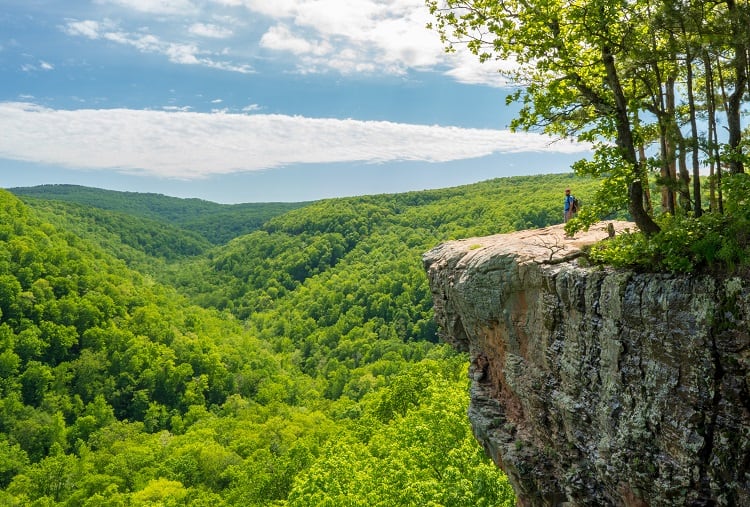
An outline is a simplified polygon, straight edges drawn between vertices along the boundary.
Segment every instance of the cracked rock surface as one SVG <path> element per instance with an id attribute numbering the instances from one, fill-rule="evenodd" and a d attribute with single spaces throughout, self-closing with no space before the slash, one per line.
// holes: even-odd
<path id="1" fill-rule="evenodd" d="M 521 506 L 664 506 L 707 505 L 750 506 L 750 283 L 749 279 L 639 273 L 582 266 L 581 246 L 607 237 L 607 223 L 569 240 L 560 227 L 443 243 L 422 256 L 429 279 L 441 338 L 470 355 L 471 399 L 469 417 L 476 436 L 493 460 L 508 474 Z M 633 228 L 633 223 L 613 222 L 614 231 Z"/>

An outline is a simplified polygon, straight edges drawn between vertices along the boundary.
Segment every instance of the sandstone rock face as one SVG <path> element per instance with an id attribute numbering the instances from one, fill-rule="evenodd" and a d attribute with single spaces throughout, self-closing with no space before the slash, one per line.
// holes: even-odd
<path id="1" fill-rule="evenodd" d="M 604 226 L 573 240 L 564 238 L 561 227 L 448 242 L 423 255 L 434 301 L 435 314 L 443 340 L 470 354 L 471 400 L 469 415 L 475 435 L 493 459 L 508 475 L 521 506 L 621 506 L 750 505 L 750 281 L 745 279 L 636 273 L 583 266 L 579 246 L 607 236 Z M 633 225 L 615 223 L 617 231 Z"/>

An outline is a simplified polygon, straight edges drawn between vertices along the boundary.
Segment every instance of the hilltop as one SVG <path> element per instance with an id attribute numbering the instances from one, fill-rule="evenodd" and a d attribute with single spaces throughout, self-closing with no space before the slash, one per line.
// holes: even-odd
<path id="1" fill-rule="evenodd" d="M 30 187 L 15 187 L 7 190 L 22 198 L 35 198 L 47 201 L 59 201 L 78 204 L 169 224 L 199 234 L 212 244 L 222 244 L 237 236 L 251 232 L 259 227 L 272 217 L 306 205 L 306 202 L 290 203 L 275 202 L 234 204 L 222 204 L 194 198 L 177 198 L 154 193 L 126 192 L 107 190 L 75 185 L 56 184 Z"/>

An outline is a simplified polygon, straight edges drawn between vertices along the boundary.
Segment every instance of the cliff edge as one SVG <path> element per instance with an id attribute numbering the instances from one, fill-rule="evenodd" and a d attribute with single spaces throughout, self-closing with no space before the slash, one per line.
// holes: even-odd
<path id="1" fill-rule="evenodd" d="M 469 417 L 475 434 L 493 460 L 508 474 L 520 506 L 621 506 L 750 505 L 750 283 L 749 279 L 640 273 L 583 266 L 581 246 L 608 237 L 605 223 L 574 239 L 564 239 L 562 226 L 443 243 L 422 256 L 429 279 L 441 338 L 470 355 L 471 399 Z M 609 233 L 633 227 L 632 223 L 612 222 Z"/>

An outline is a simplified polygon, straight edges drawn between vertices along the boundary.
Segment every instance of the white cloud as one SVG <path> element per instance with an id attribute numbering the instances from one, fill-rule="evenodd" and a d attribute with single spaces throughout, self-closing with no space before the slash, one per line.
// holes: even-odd
<path id="1" fill-rule="evenodd" d="M 182 15 L 196 10 L 196 6 L 189 0 L 95 0 L 99 4 L 114 4 L 129 9 L 145 13 L 154 14 Z"/>
<path id="2" fill-rule="evenodd" d="M 150 41 L 144 44 L 143 52 L 157 51 L 161 48 L 161 52 L 169 57 L 169 60 L 175 63 L 193 65 L 201 63 L 201 61 L 197 55 L 199 51 L 196 46 L 189 44 L 183 44 L 169 43 L 164 45 L 160 48 L 157 46 L 153 46 Z M 206 60 L 205 64 L 211 61 L 210 60 Z"/>
<path id="3" fill-rule="evenodd" d="M 493 86 L 506 86 L 508 82 L 497 73 L 497 69 L 510 66 L 502 62 L 488 62 L 482 65 L 476 57 L 460 46 L 455 54 L 447 55 L 437 33 L 426 28 L 428 22 L 433 21 L 423 0 L 391 0 L 387 2 L 371 0 L 282 0 L 271 2 L 264 0 L 213 0 L 223 5 L 243 6 L 253 13 L 265 16 L 276 21 L 261 38 L 261 46 L 269 50 L 288 53 L 298 58 L 296 64 L 299 70 L 306 73 L 334 70 L 343 74 L 384 72 L 397 75 L 406 73 L 410 69 L 427 70 L 446 69 L 445 74 L 460 82 Z"/>
<path id="4" fill-rule="evenodd" d="M 101 38 L 101 33 L 111 26 L 109 21 L 100 22 L 93 20 L 84 20 L 82 21 L 69 21 L 63 28 L 66 33 L 73 36 L 83 36 L 93 40 Z"/>
<path id="5" fill-rule="evenodd" d="M 497 87 L 503 87 L 510 86 L 510 81 L 501 71 L 506 73 L 518 68 L 518 65 L 510 61 L 499 61 L 495 60 L 481 63 L 478 58 L 467 50 L 448 55 L 451 68 L 444 73 L 459 82 L 470 84 L 479 84 Z"/>
<path id="6" fill-rule="evenodd" d="M 249 64 L 234 64 L 226 61 L 216 60 L 210 52 L 202 50 L 193 43 L 181 43 L 165 41 L 151 33 L 136 33 L 123 31 L 110 21 L 99 22 L 92 20 L 83 21 L 69 21 L 63 29 L 70 35 L 82 36 L 95 40 L 100 39 L 107 40 L 114 43 L 131 46 L 143 53 L 155 53 L 165 55 L 172 63 L 191 65 L 199 65 L 222 70 L 247 74 L 254 72 Z"/>
<path id="7" fill-rule="evenodd" d="M 495 153 L 546 152 L 574 153 L 587 151 L 588 147 L 566 141 L 553 142 L 549 137 L 536 134 L 513 134 L 507 131 L 401 124 L 391 122 L 323 119 L 278 115 L 177 112 L 118 109 L 102 110 L 55 110 L 27 103 L 5 103 L 0 104 L 0 158 L 4 158 L 93 170 L 116 169 L 125 172 L 145 173 L 165 178 L 198 179 L 213 175 L 268 169 L 294 164 L 351 162 L 360 161 L 375 163 L 405 160 L 440 162 L 481 157 Z"/>
<path id="8" fill-rule="evenodd" d="M 194 23 L 188 29 L 190 33 L 203 37 L 221 39 L 230 38 L 233 34 L 233 30 L 229 28 L 219 26 L 214 24 Z"/>
<path id="9" fill-rule="evenodd" d="M 303 3 L 308 0 L 276 0 L 272 1 L 264 0 L 210 0 L 215 4 L 233 7 L 238 7 L 242 6 L 252 11 L 275 19 L 293 16 L 298 11 L 298 4 Z"/>
<path id="10" fill-rule="evenodd" d="M 331 45 L 326 41 L 319 41 L 309 40 L 293 34 L 286 25 L 274 25 L 261 38 L 260 43 L 261 47 L 275 50 L 288 51 L 296 55 L 311 54 L 317 56 L 321 56 L 325 55 L 331 51 Z"/>
<path id="11" fill-rule="evenodd" d="M 21 64 L 21 70 L 25 72 L 46 71 L 54 70 L 54 66 L 46 61 L 41 60 L 36 64 Z"/>
<path id="12" fill-rule="evenodd" d="M 401 75 L 409 68 L 433 66 L 440 62 L 444 53 L 437 34 L 429 32 L 425 27 L 428 20 L 428 12 L 422 0 L 396 0 L 386 3 L 370 0 L 289 0 L 273 3 L 260 0 L 245 0 L 243 4 L 252 12 L 262 14 L 278 21 L 263 35 L 262 44 L 265 48 L 292 53 L 303 58 L 298 64 L 306 71 L 322 69 L 334 69 L 340 72 L 384 72 Z"/>
<path id="13" fill-rule="evenodd" d="M 245 64 L 236 65 L 225 62 L 209 60 L 210 59 L 201 59 L 200 63 L 209 67 L 231 72 L 235 72 L 245 74 L 250 74 L 254 72 L 253 68 L 249 65 Z"/>

